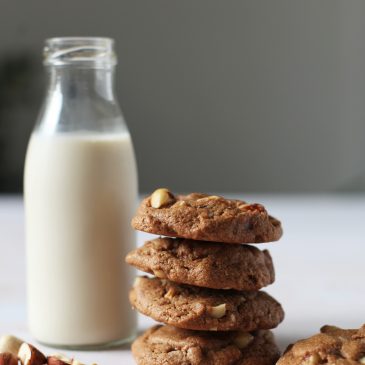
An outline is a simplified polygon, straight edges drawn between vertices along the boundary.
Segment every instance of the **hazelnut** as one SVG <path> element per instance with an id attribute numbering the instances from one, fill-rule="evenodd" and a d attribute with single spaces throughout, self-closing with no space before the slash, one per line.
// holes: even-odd
<path id="1" fill-rule="evenodd" d="M 27 343 L 23 343 L 20 347 L 18 353 L 18 357 L 22 365 L 43 365 L 47 363 L 47 358 L 37 349 L 33 346 Z"/>
<path id="2" fill-rule="evenodd" d="M 14 336 L 10 335 L 5 335 L 0 338 L 0 353 L 6 353 L 4 352 L 10 353 L 16 356 L 17 356 L 20 347 L 24 341 Z"/>
<path id="3" fill-rule="evenodd" d="M 176 200 L 175 199 L 173 195 L 168 189 L 164 188 L 162 188 L 155 190 L 152 194 L 150 200 L 152 208 L 159 208 L 172 202 Z"/>
<path id="4" fill-rule="evenodd" d="M 211 307 L 208 307 L 208 313 L 214 318 L 218 319 L 223 317 L 226 313 L 226 303 Z"/>
<path id="5" fill-rule="evenodd" d="M 236 346 L 241 349 L 245 348 L 246 347 L 252 342 L 254 338 L 250 333 L 246 332 L 241 332 L 237 334 L 233 341 Z"/>
<path id="6" fill-rule="evenodd" d="M 49 356 L 47 359 L 47 364 L 50 365 L 69 365 L 73 364 L 73 363 L 72 359 L 70 359 L 60 354 L 56 354 Z"/>
<path id="7" fill-rule="evenodd" d="M 18 357 L 13 354 L 9 352 L 2 352 L 4 353 L 0 353 L 0 365 L 18 365 Z"/>

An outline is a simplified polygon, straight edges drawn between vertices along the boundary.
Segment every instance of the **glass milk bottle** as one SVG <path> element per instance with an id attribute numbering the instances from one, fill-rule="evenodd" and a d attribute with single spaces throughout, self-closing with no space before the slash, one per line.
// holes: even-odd
<path id="1" fill-rule="evenodd" d="M 31 334 L 42 343 L 60 347 L 77 348 L 97 347 L 118 344 L 131 340 L 136 332 L 136 316 L 127 299 L 133 273 L 124 262 L 124 257 L 135 245 L 135 235 L 129 224 L 135 208 L 137 196 L 137 176 L 135 158 L 131 139 L 113 91 L 113 75 L 116 59 L 113 49 L 113 40 L 105 38 L 54 38 L 46 41 L 44 63 L 48 71 L 49 81 L 47 94 L 37 123 L 30 139 L 26 157 L 24 185 L 26 224 L 28 316 Z"/>

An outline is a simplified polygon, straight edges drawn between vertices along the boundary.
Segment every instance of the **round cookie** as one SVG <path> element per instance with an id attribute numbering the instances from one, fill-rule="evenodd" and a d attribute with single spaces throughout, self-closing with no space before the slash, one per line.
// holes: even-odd
<path id="1" fill-rule="evenodd" d="M 231 290 L 221 290 L 209 289 L 179 284 L 156 278 L 138 277 L 130 293 L 130 303 L 140 312 L 160 322 L 181 328 L 196 330 L 219 331 L 230 331 L 234 330 L 251 331 L 259 329 L 270 329 L 275 327 L 284 319 L 284 313 L 280 304 L 270 296 L 263 291 L 249 292 L 243 292 Z"/>
<path id="2" fill-rule="evenodd" d="M 348 365 L 365 364 L 365 324 L 359 329 L 343 329 L 332 326 L 325 326 L 321 328 L 321 333 L 313 336 L 307 339 L 301 340 L 288 347 L 284 354 L 278 362 L 278 365 L 318 365 L 322 364 L 331 365 Z"/>
<path id="3" fill-rule="evenodd" d="M 126 258 L 127 263 L 136 267 L 141 270 L 155 275 L 160 278 L 166 278 L 174 282 L 215 289 L 231 289 L 253 291 L 258 290 L 274 282 L 274 270 L 271 256 L 267 250 L 261 251 L 255 247 L 247 245 L 226 245 L 219 243 L 196 241 L 184 239 L 159 238 L 146 242 L 143 246 L 129 253 Z"/>
<path id="4" fill-rule="evenodd" d="M 270 216 L 264 207 L 259 204 L 248 204 L 244 201 L 227 199 L 217 196 L 210 196 L 206 194 L 194 193 L 184 196 L 175 196 L 166 189 L 158 189 L 151 196 L 144 199 L 141 204 L 136 215 L 132 221 L 132 228 L 139 230 L 160 235 L 206 241 L 229 243 L 259 243 L 277 241 L 282 235 L 281 223 L 276 219 Z"/>
<path id="5" fill-rule="evenodd" d="M 132 353 L 138 365 L 274 365 L 279 356 L 279 351 L 273 337 L 272 332 L 263 330 L 252 334 L 246 333 L 228 332 L 211 332 L 193 331 L 180 329 L 170 326 L 156 326 L 149 329 L 132 344 Z"/>

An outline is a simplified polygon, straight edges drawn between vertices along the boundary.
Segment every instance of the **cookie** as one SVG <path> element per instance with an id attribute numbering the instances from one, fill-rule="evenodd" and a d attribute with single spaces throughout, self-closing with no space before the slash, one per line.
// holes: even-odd
<path id="1" fill-rule="evenodd" d="M 282 235 L 281 223 L 276 219 L 270 216 L 264 207 L 259 204 L 248 204 L 244 201 L 227 199 L 217 196 L 210 196 L 206 194 L 194 193 L 184 196 L 175 196 L 166 189 L 158 189 L 151 196 L 144 199 L 141 204 L 136 215 L 132 221 L 132 228 L 139 230 L 160 235 L 197 240 L 227 243 L 260 243 L 278 240 Z"/>
<path id="2" fill-rule="evenodd" d="M 156 326 L 149 329 L 132 344 L 132 353 L 138 365 L 274 365 L 279 356 L 279 351 L 273 337 L 271 331 L 257 331 L 256 333 L 222 332 L 211 332 L 193 331 L 180 329 L 170 326 Z"/>
<path id="3" fill-rule="evenodd" d="M 217 290 L 179 284 L 157 278 L 138 277 L 130 293 L 131 304 L 140 312 L 160 322 L 182 328 L 194 330 L 227 331 L 237 330 L 250 331 L 261 329 L 270 329 L 276 327 L 283 319 L 284 313 L 280 304 L 263 291 L 246 292 L 231 290 Z"/>
<path id="4" fill-rule="evenodd" d="M 317 365 L 324 364 L 348 365 L 365 364 L 365 323 L 359 330 L 353 329 L 347 330 L 332 326 L 325 326 L 321 328 L 321 333 L 304 340 L 298 341 L 294 345 L 290 345 L 279 361 L 277 365 Z"/>
<path id="5" fill-rule="evenodd" d="M 255 247 L 247 245 L 226 245 L 219 243 L 197 241 L 182 239 L 158 238 L 151 241 L 147 241 L 144 246 L 129 253 L 126 258 L 127 263 L 136 267 L 141 270 L 155 275 L 160 278 L 166 278 L 174 282 L 215 289 L 231 289 L 252 291 L 257 290 L 274 282 L 274 270 L 271 256 L 267 250 L 261 251 Z"/>

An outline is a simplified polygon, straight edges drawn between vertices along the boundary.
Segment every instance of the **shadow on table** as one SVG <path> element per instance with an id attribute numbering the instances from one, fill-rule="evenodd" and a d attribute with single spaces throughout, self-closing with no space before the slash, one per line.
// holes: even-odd
<path id="1" fill-rule="evenodd" d="M 279 334 L 275 334 L 275 339 L 278 346 L 282 354 L 284 352 L 289 345 L 294 343 L 300 339 L 302 339 L 302 338 L 294 336 L 284 336 Z"/>

